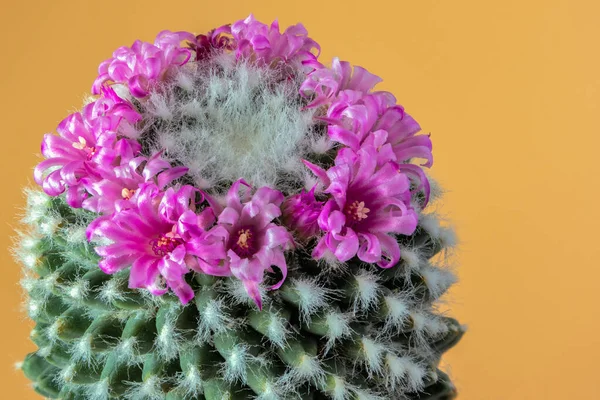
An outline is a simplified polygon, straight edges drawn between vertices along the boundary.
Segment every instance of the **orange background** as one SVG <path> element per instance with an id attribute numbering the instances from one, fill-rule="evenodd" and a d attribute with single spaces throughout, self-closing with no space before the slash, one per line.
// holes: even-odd
<path id="1" fill-rule="evenodd" d="M 367 68 L 385 79 L 380 88 L 394 92 L 402 103 L 433 136 L 435 162 L 433 173 L 448 190 L 443 210 L 457 227 L 461 242 L 456 263 L 462 281 L 451 291 L 452 313 L 471 328 L 462 343 L 445 357 L 463 400 L 600 399 L 600 382 L 596 365 L 600 356 L 599 314 L 597 306 L 599 244 L 597 238 L 600 209 L 596 203 L 600 194 L 597 175 L 600 91 L 599 3 L 590 1 L 510 0 L 495 2 L 476 0 L 401 0 L 203 1 L 38 1 L 13 2 L 2 5 L 0 78 L 2 218 L 0 241 L 8 246 L 16 221 L 15 212 L 24 203 L 19 190 L 31 180 L 42 134 L 51 131 L 65 115 L 79 107 L 95 76 L 96 66 L 120 45 L 130 45 L 137 37 L 150 42 L 161 29 L 202 31 L 253 13 L 264 22 L 278 17 L 283 26 L 302 21 L 323 48 L 323 61 L 337 56 Z M 0 280 L 0 399 L 38 399 L 14 364 L 35 347 L 27 340 L 31 325 L 20 308 L 19 269 L 6 250 L 0 252 L 3 276 Z"/>

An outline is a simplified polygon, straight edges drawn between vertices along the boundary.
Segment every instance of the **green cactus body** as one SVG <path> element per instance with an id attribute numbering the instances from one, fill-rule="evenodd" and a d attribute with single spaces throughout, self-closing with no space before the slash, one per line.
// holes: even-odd
<path id="1" fill-rule="evenodd" d="M 47 158 L 35 168 L 34 177 L 46 192 L 27 190 L 26 229 L 14 253 L 26 268 L 22 285 L 28 294 L 27 311 L 36 324 L 30 336 L 39 349 L 26 357 L 21 367 L 37 392 L 50 399 L 213 400 L 256 399 L 407 400 L 448 400 L 457 394 L 447 375 L 438 369 L 441 355 L 461 338 L 465 329 L 454 319 L 444 316 L 436 305 L 456 279 L 447 266 L 447 252 L 454 244 L 453 230 L 443 227 L 428 206 L 441 194 L 422 169 L 432 164 L 431 141 L 390 93 L 372 90 L 379 78 L 363 69 L 335 59 L 330 70 L 317 62 L 316 44 L 299 24 L 281 33 L 276 23 L 268 26 L 249 18 L 205 35 L 162 31 L 154 45 L 147 43 L 119 49 L 113 58 L 102 64 L 93 91 L 97 96 L 58 125 L 58 135 L 45 135 L 42 154 Z M 412 159 L 426 160 L 418 166 Z"/>
<path id="2" fill-rule="evenodd" d="M 84 228 L 94 214 L 66 207 L 62 198 L 50 198 L 40 192 L 30 191 L 28 221 L 32 231 L 21 238 L 18 254 L 26 268 L 23 286 L 29 294 L 28 313 L 36 323 L 30 338 L 40 348 L 25 358 L 22 368 L 38 393 L 52 399 L 273 399 L 405 399 L 440 400 L 453 398 L 456 392 L 448 377 L 437 368 L 442 354 L 459 340 L 465 330 L 455 320 L 435 314 L 435 302 L 455 280 L 453 274 L 428 260 L 440 255 L 448 244 L 448 231 L 433 224 L 431 218 L 412 235 L 401 239 L 405 256 L 399 265 L 387 270 L 353 261 L 337 269 L 323 268 L 300 251 L 289 254 L 290 274 L 283 287 L 266 295 L 264 309 L 260 312 L 244 293 L 237 280 L 200 275 L 189 276 L 196 295 L 195 300 L 183 307 L 175 296 L 155 297 L 142 290 L 127 289 L 127 271 L 108 276 L 97 268 L 98 257 L 84 235 Z"/>

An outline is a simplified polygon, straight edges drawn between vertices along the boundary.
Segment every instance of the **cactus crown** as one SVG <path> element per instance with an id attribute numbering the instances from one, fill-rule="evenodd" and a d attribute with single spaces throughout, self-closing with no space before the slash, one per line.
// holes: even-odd
<path id="1" fill-rule="evenodd" d="M 183 32 L 162 31 L 153 44 L 140 42 L 119 49 L 101 65 L 92 92 L 99 96 L 58 125 L 59 136 L 46 135 L 41 151 L 46 158 L 36 169 L 35 177 L 45 191 L 27 190 L 26 230 L 14 252 L 26 271 L 22 284 L 28 294 L 27 311 L 36 324 L 30 336 L 40 349 L 26 357 L 22 368 L 42 396 L 64 399 L 390 399 L 451 399 L 457 393 L 447 376 L 438 369 L 441 355 L 461 338 L 464 327 L 437 311 L 436 303 L 457 279 L 445 265 L 446 251 L 454 245 L 454 236 L 426 206 L 440 195 L 421 168 L 431 166 L 431 142 L 390 93 L 371 91 L 380 78 L 336 58 L 329 69 L 317 61 L 318 46 L 299 24 L 280 33 L 277 23 L 267 26 L 251 17 L 198 36 Z"/>

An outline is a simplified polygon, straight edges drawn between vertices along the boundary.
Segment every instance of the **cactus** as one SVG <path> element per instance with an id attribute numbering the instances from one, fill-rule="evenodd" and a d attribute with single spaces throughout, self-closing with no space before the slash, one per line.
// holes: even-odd
<path id="1" fill-rule="evenodd" d="M 316 46 L 298 25 L 280 35 L 276 25 L 268 27 L 250 18 L 200 36 L 176 34 L 176 51 L 168 51 L 164 31 L 153 47 L 174 58 L 162 57 L 163 71 L 156 75 L 131 69 L 125 80 L 105 69 L 92 88 L 103 100 L 92 100 L 82 112 L 58 127 L 71 133 L 80 118 L 91 131 L 90 114 L 118 133 L 111 145 L 146 157 L 124 160 L 126 151 L 110 159 L 110 171 L 99 170 L 82 178 L 104 143 L 93 147 L 85 136 L 71 135 L 70 147 L 87 154 L 76 162 L 85 167 L 72 175 L 51 150 L 52 170 L 42 163 L 36 177 L 45 190 L 27 189 L 26 228 L 21 234 L 14 253 L 25 269 L 22 285 L 28 295 L 25 308 L 36 324 L 30 336 L 39 349 L 27 355 L 21 367 L 37 392 L 50 399 L 165 399 L 169 400 L 278 399 L 402 399 L 439 400 L 455 398 L 456 390 L 447 375 L 438 368 L 442 354 L 460 340 L 465 328 L 436 309 L 440 299 L 457 279 L 444 261 L 455 240 L 451 229 L 443 226 L 426 205 L 440 197 L 440 190 L 408 158 L 429 158 L 425 137 L 418 146 L 399 141 L 387 148 L 398 157 L 380 162 L 386 146 L 370 136 L 360 137 L 359 149 L 336 132 L 334 118 L 322 119 L 324 108 L 334 109 L 343 89 L 369 95 L 376 78 L 356 66 L 352 79 L 345 64 L 335 60 L 331 71 L 315 64 L 308 74 L 293 74 L 317 58 L 306 50 Z M 332 226 L 335 168 L 343 168 L 345 156 L 362 171 L 372 155 L 378 172 L 393 166 L 392 187 L 400 175 L 411 185 L 402 193 L 402 233 L 389 229 L 385 235 L 362 223 L 383 209 L 387 220 L 401 220 L 390 208 L 376 208 L 378 200 L 389 195 L 384 181 L 370 202 L 350 201 L 352 194 L 366 195 L 373 180 L 355 178 L 347 187 L 347 205 L 336 212 L 355 217 L 354 231 L 365 230 L 355 251 L 347 250 L 350 227 L 341 240 Z M 120 233 L 148 203 L 156 208 L 143 214 L 148 225 L 138 229 L 136 238 L 164 223 L 173 228 L 141 249 L 129 244 L 129 260 L 119 265 L 123 253 L 108 254 L 120 244 Z M 337 72 L 338 88 L 329 93 L 313 82 L 328 71 Z M 127 183 L 106 177 L 112 170 L 133 165 Z M 227 216 L 254 212 L 262 221 L 259 228 L 251 218 L 239 223 Z M 173 253 L 186 250 L 183 272 L 173 273 L 175 259 Z M 130 266 L 146 256 L 134 252 L 154 251 L 146 270 Z M 264 31 L 271 53 L 248 38 Z M 242 200 L 238 194 L 248 180 L 258 191 Z M 119 200 L 112 200 L 108 186 L 119 181 Z M 391 108 L 415 124 L 393 101 Z M 303 95 L 292 96 L 289 87 L 301 87 Z M 250 141 L 239 136 L 241 128 L 252 137 Z M 106 120 L 107 112 L 108 108 L 119 118 Z M 381 132 L 385 124 L 381 122 L 370 131 Z M 182 38 L 189 41 L 188 48 L 178 46 Z M 359 192 L 353 182 L 368 184 Z M 144 279 L 157 264 L 160 271 Z M 283 37 L 290 47 L 275 43 Z"/>

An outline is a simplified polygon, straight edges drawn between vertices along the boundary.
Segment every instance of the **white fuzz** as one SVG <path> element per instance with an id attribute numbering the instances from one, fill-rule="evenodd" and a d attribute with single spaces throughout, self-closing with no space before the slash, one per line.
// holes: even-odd
<path id="1" fill-rule="evenodd" d="M 321 365 L 317 356 L 314 357 L 304 354 L 298 364 L 290 367 L 280 379 L 280 383 L 285 387 L 296 387 L 307 382 L 310 382 L 317 386 L 321 386 L 324 382 L 326 375 L 325 371 Z"/>
<path id="2" fill-rule="evenodd" d="M 35 320 L 40 314 L 43 308 L 44 303 L 31 298 L 30 298 L 27 305 L 27 310 L 30 317 Z"/>
<path id="3" fill-rule="evenodd" d="M 444 195 L 445 191 L 441 185 L 434 179 L 429 175 L 427 176 L 430 186 L 430 203 L 432 203 L 439 199 Z"/>
<path id="4" fill-rule="evenodd" d="M 21 286 L 25 291 L 29 293 L 33 291 L 38 285 L 38 279 L 34 278 L 30 276 L 24 276 L 20 281 Z"/>
<path id="5" fill-rule="evenodd" d="M 332 311 L 327 314 L 326 318 L 328 329 L 327 335 L 326 336 L 327 340 L 325 348 L 325 353 L 328 353 L 332 349 L 336 342 L 351 335 L 352 331 L 350 326 L 351 316 L 350 314 L 345 314 L 340 312 Z"/>
<path id="6" fill-rule="evenodd" d="M 48 215 L 51 207 L 51 200 L 50 196 L 46 195 L 43 191 L 29 188 L 28 187 L 25 191 L 27 202 L 25 215 L 22 221 L 28 224 L 35 225 L 42 219 Z"/>
<path id="7" fill-rule="evenodd" d="M 134 337 L 130 337 L 120 342 L 116 350 L 118 357 L 118 361 L 131 365 L 139 364 L 143 362 L 144 355 L 138 355 L 138 340 Z"/>
<path id="8" fill-rule="evenodd" d="M 446 292 L 446 290 L 458 280 L 455 274 L 451 271 L 445 268 L 441 268 L 434 266 L 428 265 L 421 270 L 420 272 L 426 284 L 429 291 L 433 297 L 437 299 Z"/>
<path id="9" fill-rule="evenodd" d="M 192 398 L 197 398 L 199 394 L 203 393 L 203 381 L 200 372 L 196 366 L 193 365 L 188 368 L 188 370 L 178 374 L 177 377 L 177 386 L 182 389 L 185 393 L 187 397 Z"/>
<path id="10" fill-rule="evenodd" d="M 86 235 L 86 226 L 80 225 L 73 225 L 65 229 L 65 235 L 66 239 L 69 243 L 76 244 L 87 244 L 88 242 Z"/>
<path id="11" fill-rule="evenodd" d="M 39 264 L 40 262 L 40 258 L 36 254 L 31 253 L 27 254 L 23 254 L 21 259 L 26 268 L 32 269 L 36 268 Z"/>
<path id="12" fill-rule="evenodd" d="M 221 299 L 216 299 L 208 302 L 202 310 L 201 309 L 198 324 L 198 330 L 196 336 L 199 341 L 203 342 L 209 339 L 213 333 L 218 333 L 226 330 L 231 321 L 226 311 L 226 306 Z"/>
<path id="13" fill-rule="evenodd" d="M 439 238 L 440 236 L 441 229 L 439 220 L 435 214 L 431 213 L 432 214 L 421 214 L 419 217 L 419 226 L 426 230 L 429 234 L 434 240 Z"/>
<path id="14" fill-rule="evenodd" d="M 164 400 L 165 396 L 162 388 L 163 380 L 155 375 L 151 375 L 142 382 L 138 382 L 132 383 L 131 389 L 130 387 L 125 394 L 125 398 L 132 400 Z"/>
<path id="15" fill-rule="evenodd" d="M 305 174 L 304 176 L 304 180 L 303 178 L 304 184 L 304 189 L 308 191 L 310 191 L 315 185 L 319 185 L 319 179 L 312 174 Z"/>
<path id="16" fill-rule="evenodd" d="M 439 239 L 441 243 L 444 248 L 451 248 L 456 246 L 458 241 L 455 231 L 450 227 L 443 227 L 440 232 Z"/>
<path id="17" fill-rule="evenodd" d="M 85 334 L 79 339 L 73 345 L 70 350 L 71 354 L 71 359 L 74 361 L 81 361 L 85 362 L 89 365 L 92 361 L 92 356 L 91 341 L 92 339 L 90 334 Z"/>
<path id="18" fill-rule="evenodd" d="M 42 220 L 38 225 L 40 233 L 46 236 L 53 236 L 57 232 L 60 225 L 62 221 L 59 217 L 53 216 L 48 216 Z"/>
<path id="19" fill-rule="evenodd" d="M 422 261 L 420 257 L 419 253 L 416 249 L 409 247 L 404 246 L 401 250 L 401 259 L 406 267 L 410 270 L 417 270 L 419 267 Z"/>
<path id="20" fill-rule="evenodd" d="M 410 314 L 414 324 L 411 339 L 415 341 L 417 346 L 424 347 L 421 351 L 426 352 L 428 342 L 430 338 L 436 338 L 448 332 L 448 328 L 443 319 L 433 314 L 420 311 L 414 311 Z"/>
<path id="21" fill-rule="evenodd" d="M 193 92 L 194 90 L 194 81 L 191 76 L 185 73 L 183 73 L 179 72 L 176 76 L 177 85 L 183 89 L 187 92 Z"/>
<path id="22" fill-rule="evenodd" d="M 45 297 L 51 293 L 52 289 L 54 289 L 58 285 L 57 281 L 59 277 L 58 273 L 54 272 L 54 273 L 50 274 L 43 278 L 38 280 L 38 288 L 44 293 L 44 297 Z"/>
<path id="23" fill-rule="evenodd" d="M 249 362 L 256 358 L 249 352 L 249 346 L 242 344 L 237 344 L 230 351 L 222 369 L 224 380 L 232 382 L 237 381 L 246 382 L 247 367 Z"/>
<path id="24" fill-rule="evenodd" d="M 30 331 L 30 335 L 31 340 L 35 342 L 36 338 L 38 338 L 41 336 L 47 335 L 46 334 L 43 329 L 38 328 L 40 327 L 35 327 Z"/>
<path id="25" fill-rule="evenodd" d="M 255 400 L 282 400 L 288 398 L 284 393 L 286 388 L 282 386 L 277 382 L 272 382 L 266 381 L 268 382 L 264 382 L 262 389 L 262 393 L 256 396 Z"/>
<path id="26" fill-rule="evenodd" d="M 395 293 L 395 294 L 383 297 L 387 311 L 385 322 L 384 330 L 387 331 L 399 329 L 404 323 L 410 315 L 410 303 L 408 298 L 402 293 Z"/>
<path id="27" fill-rule="evenodd" d="M 157 351 L 162 358 L 168 361 L 177 357 L 178 356 L 179 344 L 181 340 L 181 333 L 177 331 L 175 324 L 177 313 L 174 309 L 166 318 L 155 340 Z"/>
<path id="28" fill-rule="evenodd" d="M 318 275 L 319 278 L 323 278 L 329 281 L 335 280 L 340 274 L 348 269 L 348 264 L 340 262 L 332 251 L 326 249 L 323 254 L 322 258 L 318 262 L 319 269 L 320 271 Z"/>
<path id="29" fill-rule="evenodd" d="M 40 239 L 39 237 L 23 233 L 24 232 L 16 231 L 19 236 L 19 244 L 21 248 L 25 250 L 32 251 L 40 244 Z"/>
<path id="30" fill-rule="evenodd" d="M 383 366 L 383 357 L 387 349 L 386 345 L 371 338 L 362 337 L 359 344 L 361 349 L 360 358 L 356 360 L 364 365 L 369 376 L 370 377 L 381 374 Z"/>
<path id="31" fill-rule="evenodd" d="M 392 389 L 401 388 L 408 391 L 416 391 L 422 388 L 424 379 L 426 375 L 426 371 L 420 364 L 405 356 L 400 357 L 388 352 L 385 357 L 386 373 L 386 385 Z"/>
<path id="32" fill-rule="evenodd" d="M 435 213 L 431 213 L 427 214 L 421 214 L 419 217 L 419 225 L 428 232 L 432 239 L 440 243 L 445 248 L 450 248 L 456 246 L 457 242 L 456 234 L 451 227 L 441 226 L 439 216 Z"/>
<path id="33" fill-rule="evenodd" d="M 356 292 L 354 300 L 354 311 L 365 311 L 367 310 L 377 303 L 380 291 L 379 279 L 375 273 L 364 270 L 360 270 L 354 278 L 356 287 Z"/>
<path id="34" fill-rule="evenodd" d="M 120 98 L 130 101 L 132 100 L 132 96 L 129 89 L 127 85 L 123 84 L 113 84 L 110 86 Z"/>
<path id="35" fill-rule="evenodd" d="M 316 279 L 304 278 L 292 280 L 292 285 L 299 297 L 300 301 L 299 308 L 300 308 L 301 316 L 304 321 L 308 321 L 309 317 L 320 309 L 327 305 L 331 297 L 325 287 L 319 285 Z"/>
<path id="36" fill-rule="evenodd" d="M 350 398 L 352 391 L 353 387 L 343 378 L 339 376 L 335 375 L 330 375 L 328 379 L 333 380 L 333 389 L 326 393 L 334 400 L 346 400 Z"/>
<path id="37" fill-rule="evenodd" d="M 62 381 L 66 383 L 70 383 L 75 376 L 76 372 L 75 371 L 75 364 L 71 364 L 66 367 L 60 371 L 59 378 Z"/>
<path id="38" fill-rule="evenodd" d="M 366 390 L 358 388 L 354 388 L 353 391 L 355 400 L 385 400 L 385 398 L 379 395 L 368 390 Z"/>
<path id="39" fill-rule="evenodd" d="M 311 148 L 314 153 L 319 154 L 324 154 L 331 150 L 332 146 L 332 142 L 329 138 L 328 136 L 320 136 L 322 137 L 317 137 L 311 144 Z"/>
<path id="40" fill-rule="evenodd" d="M 56 319 L 54 323 L 49 326 L 46 331 L 47 335 L 47 338 L 52 342 L 54 342 L 59 339 L 58 335 L 64 323 L 62 318 L 60 317 Z"/>
<path id="41" fill-rule="evenodd" d="M 52 350 L 52 347 L 50 346 L 46 346 L 39 348 L 36 352 L 40 357 L 44 357 L 44 358 L 50 355 Z"/>
<path id="42" fill-rule="evenodd" d="M 164 85 L 152 93 L 141 103 L 144 120 L 149 122 L 144 137 L 152 143 L 153 151 L 165 150 L 165 157 L 189 167 L 195 184 L 202 187 L 243 178 L 254 186 L 268 185 L 282 190 L 291 189 L 282 180 L 300 180 L 304 170 L 301 160 L 315 150 L 324 150 L 321 138 L 324 134 L 315 132 L 313 118 L 314 109 L 306 110 L 298 92 L 301 74 L 289 81 L 280 81 L 280 71 L 275 71 L 235 60 L 235 54 L 225 54 L 197 64 L 189 64 L 179 70 L 175 85 Z"/>
<path id="43" fill-rule="evenodd" d="M 76 301 L 81 301 L 86 295 L 89 291 L 89 282 L 82 280 L 77 280 L 70 286 L 64 288 L 69 297 Z"/>
<path id="44" fill-rule="evenodd" d="M 99 296 L 101 300 L 107 303 L 110 303 L 115 300 L 124 300 L 125 297 L 123 293 L 119 288 L 120 282 L 116 279 L 110 279 L 104 283 L 101 287 Z"/>
<path id="45" fill-rule="evenodd" d="M 228 279 L 224 285 L 224 293 L 226 293 L 233 304 L 234 305 L 247 305 L 252 307 L 256 307 L 254 301 L 248 294 L 246 290 L 242 281 L 238 279 Z M 263 306 L 269 303 L 271 299 L 267 294 L 266 289 L 262 286 L 260 286 L 259 289 L 261 296 Z"/>
<path id="46" fill-rule="evenodd" d="M 83 386 L 85 387 L 86 399 L 93 400 L 105 400 L 109 399 L 109 392 L 110 394 L 108 379 L 104 379 L 93 384 Z"/>
<path id="47" fill-rule="evenodd" d="M 285 347 L 287 343 L 287 338 L 291 331 L 288 328 L 288 321 L 284 318 L 280 316 L 276 313 L 270 313 L 270 318 L 268 326 L 266 335 L 272 343 L 281 348 Z"/>
<path id="48" fill-rule="evenodd" d="M 146 110 L 149 114 L 160 119 L 169 121 L 174 118 L 173 111 L 171 104 L 167 104 L 167 97 L 161 93 L 155 92 L 149 95 L 145 104 Z"/>

